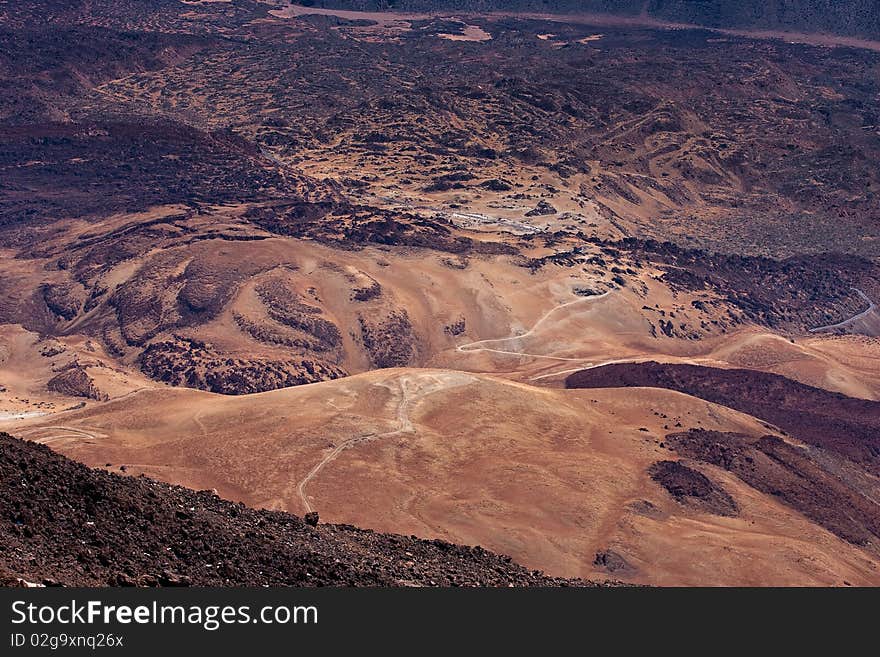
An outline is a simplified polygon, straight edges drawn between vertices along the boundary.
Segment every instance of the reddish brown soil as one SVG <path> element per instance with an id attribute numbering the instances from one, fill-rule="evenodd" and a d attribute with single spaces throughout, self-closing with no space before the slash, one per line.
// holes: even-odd
<path id="1" fill-rule="evenodd" d="M 550 578 L 482 549 L 363 530 L 343 525 L 313 525 L 291 514 L 255 510 L 223 500 L 208 491 L 197 492 L 142 477 L 130 478 L 88 468 L 52 452 L 49 448 L 0 433 L 0 584 L 14 584 L 18 578 L 33 582 L 69 585 L 90 585 L 357 586 L 537 586 L 590 585 L 585 581 Z"/>

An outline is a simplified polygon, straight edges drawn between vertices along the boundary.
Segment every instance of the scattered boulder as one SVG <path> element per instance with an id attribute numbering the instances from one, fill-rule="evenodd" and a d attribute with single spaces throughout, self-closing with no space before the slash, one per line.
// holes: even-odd
<path id="1" fill-rule="evenodd" d="M 592 564 L 600 570 L 620 576 L 633 573 L 637 570 L 621 555 L 613 550 L 606 549 L 597 553 Z"/>
<path id="2" fill-rule="evenodd" d="M 652 479 L 668 491 L 680 504 L 694 508 L 698 510 L 723 516 L 737 516 L 738 508 L 732 497 L 718 485 L 711 480 L 702 473 L 687 466 L 680 462 L 670 461 L 660 461 L 653 464 L 648 471 Z"/>
<path id="3" fill-rule="evenodd" d="M 501 192 L 512 190 L 512 186 L 509 182 L 496 178 L 494 179 L 490 179 L 483 182 L 478 186 L 488 191 Z"/>
<path id="4" fill-rule="evenodd" d="M 525 214 L 528 217 L 554 215 L 558 213 L 557 209 L 545 200 L 541 200 L 536 207 Z"/>

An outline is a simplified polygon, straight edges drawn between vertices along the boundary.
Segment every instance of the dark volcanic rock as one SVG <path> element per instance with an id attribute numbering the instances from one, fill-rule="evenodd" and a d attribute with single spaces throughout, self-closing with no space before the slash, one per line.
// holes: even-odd
<path id="1" fill-rule="evenodd" d="M 515 255 L 518 251 L 510 245 L 494 241 L 480 241 L 454 233 L 450 225 L 440 221 L 364 206 L 355 206 L 343 203 L 296 203 L 275 207 L 259 208 L 248 211 L 246 218 L 254 224 L 272 233 L 291 237 L 315 239 L 319 241 L 338 244 L 352 248 L 370 244 L 404 247 L 422 248 L 462 255 L 478 253 Z"/>
<path id="2" fill-rule="evenodd" d="M 525 214 L 526 217 L 543 216 L 558 214 L 556 208 L 546 201 L 543 200 L 538 203 L 536 207 Z"/>
<path id="3" fill-rule="evenodd" d="M 321 309 L 304 302 L 297 294 L 284 285 L 283 281 L 273 278 L 262 282 L 256 288 L 256 292 L 266 308 L 268 316 L 275 321 L 305 334 L 311 338 L 309 348 L 315 351 L 331 351 L 342 348 L 342 340 L 339 328 L 333 323 L 321 317 Z"/>
<path id="4" fill-rule="evenodd" d="M 372 364 L 377 368 L 390 368 L 410 365 L 415 355 L 416 337 L 407 312 L 402 310 L 393 312 L 381 320 L 373 320 L 361 315 L 359 318 L 364 346 L 369 354 Z"/>
<path id="5" fill-rule="evenodd" d="M 738 410 L 776 425 L 800 440 L 841 455 L 861 465 L 875 474 L 880 474 L 880 402 L 857 399 L 802 384 L 778 375 L 753 370 L 712 368 L 692 365 L 663 364 L 649 362 L 615 364 L 578 372 L 565 379 L 568 388 L 653 387 L 672 389 Z"/>
<path id="6" fill-rule="evenodd" d="M 512 185 L 506 181 L 498 179 L 489 179 L 480 184 L 481 188 L 491 191 L 499 192 L 512 190 Z"/>
<path id="7" fill-rule="evenodd" d="M 311 358 L 279 360 L 260 357 L 242 358 L 216 351 L 212 346 L 201 341 L 175 336 L 174 338 L 150 344 L 138 358 L 140 369 L 151 378 L 176 386 L 192 387 L 222 394 L 237 395 L 261 392 L 339 378 L 346 375 L 345 371 L 333 363 Z"/>
<path id="8" fill-rule="evenodd" d="M 52 391 L 71 396 L 82 397 L 99 401 L 108 400 L 108 395 L 99 390 L 85 368 L 77 364 L 73 364 L 47 382 L 47 388 Z"/>
<path id="9" fill-rule="evenodd" d="M 880 280 L 880 268 L 871 260 L 857 256 L 838 253 L 823 253 L 793 256 L 782 259 L 731 254 L 710 253 L 704 250 L 681 248 L 671 243 L 626 238 L 618 242 L 605 243 L 636 255 L 666 264 L 662 280 L 674 289 L 693 291 L 711 289 L 751 320 L 774 329 L 792 332 L 804 332 L 809 329 L 847 319 L 865 308 L 865 301 L 854 289 L 875 290 Z"/>
<path id="10" fill-rule="evenodd" d="M 737 512 L 737 505 L 728 493 L 703 474 L 679 462 L 669 461 L 660 461 L 652 465 L 649 470 L 652 479 L 661 485 L 681 504 L 722 516 L 735 516 Z"/>
<path id="11" fill-rule="evenodd" d="M 72 283 L 66 283 L 62 284 L 46 284 L 41 287 L 43 299 L 50 311 L 58 317 L 68 321 L 74 318 L 80 310 L 85 301 L 85 295 L 82 287 Z"/>
<path id="12" fill-rule="evenodd" d="M 605 550 L 597 553 L 592 564 L 599 569 L 609 573 L 613 573 L 619 576 L 633 574 L 636 570 L 623 556 L 612 550 Z"/>
<path id="13" fill-rule="evenodd" d="M 136 124 L 106 123 L 71 124 L 43 123 L 38 126 L 0 126 L 0 166 L 4 167 L 3 193 L 0 197 L 0 227 L 40 223 L 53 215 L 82 216 L 124 211 L 138 211 L 157 204 L 190 202 L 195 203 L 260 197 L 269 189 L 285 184 L 281 174 L 266 165 L 249 144 L 228 133 L 207 133 L 180 124 L 145 121 Z M 40 166 L 24 167 L 16 165 L 29 160 L 40 160 Z M 86 151 L 90 156 L 82 163 L 75 163 Z"/>
<path id="14" fill-rule="evenodd" d="M 758 439 L 738 434 L 695 429 L 667 436 L 666 443 L 681 455 L 720 467 L 733 473 L 752 487 L 779 500 L 845 540 L 860 545 L 877 544 L 880 537 L 880 507 L 875 500 L 877 492 L 876 480 L 859 476 L 840 459 L 827 458 L 813 450 L 797 447 L 775 436 L 764 436 Z"/>
<path id="15" fill-rule="evenodd" d="M 447 586 L 586 586 L 591 582 L 550 578 L 480 548 L 367 531 L 344 525 L 311 526 L 295 515 L 257 510 L 223 500 L 208 491 L 197 492 L 140 477 L 131 478 L 88 468 L 58 455 L 46 447 L 0 434 L 0 584 L 15 585 L 19 578 L 35 583 L 50 579 L 65 585 L 214 586 L 400 586 L 404 585 Z"/>

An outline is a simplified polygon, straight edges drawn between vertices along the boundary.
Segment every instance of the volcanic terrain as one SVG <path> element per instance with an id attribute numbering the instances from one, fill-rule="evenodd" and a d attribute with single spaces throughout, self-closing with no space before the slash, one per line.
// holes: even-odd
<path id="1" fill-rule="evenodd" d="M 287 514 L 249 509 L 223 500 L 211 491 L 193 491 L 143 478 L 128 478 L 91 470 L 57 455 L 46 448 L 0 434 L 0 508 L 11 521 L 0 528 L 0 583 L 15 586 L 191 586 L 585 586 L 590 582 L 549 578 L 540 573 L 527 570 L 482 549 L 360 530 L 349 526 L 319 525 L 317 517 L 304 520 Z"/>
<path id="2" fill-rule="evenodd" d="M 198 583 L 221 583 L 216 573 L 186 566 L 211 527 L 229 536 L 230 554 L 240 554 L 234 512 L 271 552 L 285 531 L 318 536 L 323 556 L 366 552 L 365 560 L 309 570 L 317 583 L 557 583 L 515 568 L 490 576 L 496 557 L 433 544 L 320 525 L 315 531 L 283 511 L 382 532 L 485 547 L 553 577 L 668 585 L 880 585 L 880 451 L 880 57 L 875 14 L 842 22 L 813 2 L 789 3 L 778 11 L 712 11 L 718 3 L 520 3 L 502 10 L 492 1 L 466 11 L 445 2 L 380 3 L 142 0 L 0 2 L 0 393 L 0 428 L 97 469 L 152 478 L 129 480 L 80 468 L 46 451 L 4 438 L 4 459 L 22 477 L 43 463 L 52 473 L 31 486 L 41 519 L 61 497 L 102 492 L 104 520 L 133 500 L 132 518 L 150 514 L 160 499 L 198 509 L 199 534 L 173 562 L 100 561 L 102 550 L 125 555 L 141 534 L 121 534 L 74 565 L 45 537 L 87 517 L 68 514 L 29 537 L 17 517 L 28 497 L 10 491 L 0 531 L 19 556 L 3 565 L 21 577 L 85 584 L 159 581 L 163 568 Z M 306 570 L 254 579 L 251 562 L 227 583 L 303 583 Z M 374 565 L 408 547 L 431 567 Z M 208 490 L 263 511 L 251 511 L 169 485 Z M 311 559 L 297 548 L 279 560 Z"/>

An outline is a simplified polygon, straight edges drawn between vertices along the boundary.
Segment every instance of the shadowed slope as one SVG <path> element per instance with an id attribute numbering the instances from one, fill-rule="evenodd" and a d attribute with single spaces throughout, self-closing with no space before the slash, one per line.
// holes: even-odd
<path id="1" fill-rule="evenodd" d="M 778 375 L 751 370 L 711 368 L 691 365 L 648 363 L 622 363 L 581 371 L 566 378 L 567 388 L 652 387 L 672 389 L 741 411 L 775 424 L 798 439 L 840 454 L 860 464 L 873 473 L 880 473 L 880 403 L 854 398 L 805 385 Z"/>

